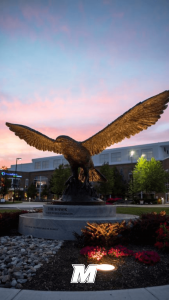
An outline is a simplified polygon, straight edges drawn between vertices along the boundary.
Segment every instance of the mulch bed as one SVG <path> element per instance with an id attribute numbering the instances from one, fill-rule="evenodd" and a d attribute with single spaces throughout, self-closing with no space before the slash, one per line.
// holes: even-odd
<path id="1" fill-rule="evenodd" d="M 163 285 L 169 284 L 169 253 L 161 251 L 151 246 L 143 246 L 127 245 L 128 249 L 135 251 L 152 250 L 157 252 L 162 260 L 153 266 L 147 265 L 139 262 L 133 257 L 112 258 L 108 257 L 104 257 L 99 263 L 110 263 L 115 266 L 115 270 L 107 272 L 98 271 L 96 276 L 95 283 L 86 283 L 78 284 L 70 283 L 72 277 L 73 269 L 72 264 L 83 264 L 87 267 L 88 264 L 97 262 L 89 261 L 84 257 L 80 255 L 80 248 L 77 248 L 75 242 L 71 241 L 65 241 L 62 246 L 56 254 L 50 258 L 49 263 L 45 263 L 37 272 L 30 282 L 23 284 L 23 289 L 32 290 L 57 291 L 88 291 L 111 290 L 139 288 Z"/>

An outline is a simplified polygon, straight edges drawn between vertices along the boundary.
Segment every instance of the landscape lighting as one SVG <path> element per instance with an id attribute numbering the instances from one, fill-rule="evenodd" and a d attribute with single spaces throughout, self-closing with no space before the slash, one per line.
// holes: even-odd
<path id="1" fill-rule="evenodd" d="M 99 264 L 101 265 L 97 265 L 97 270 L 102 271 L 111 271 L 115 269 L 116 268 L 112 265 L 108 264 Z"/>

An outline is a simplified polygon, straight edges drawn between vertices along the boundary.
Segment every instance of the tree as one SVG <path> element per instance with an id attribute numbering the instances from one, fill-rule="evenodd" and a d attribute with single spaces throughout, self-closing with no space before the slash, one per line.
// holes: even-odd
<path id="1" fill-rule="evenodd" d="M 71 175 L 71 170 L 69 166 L 69 165 L 64 166 L 63 164 L 61 165 L 59 165 L 58 169 L 56 168 L 50 180 L 50 189 L 52 193 L 58 195 L 56 196 L 62 195 L 63 192 L 65 188 L 65 183 Z"/>
<path id="2" fill-rule="evenodd" d="M 5 195 L 8 194 L 8 191 L 11 186 L 11 182 L 7 177 L 7 175 L 1 175 L 0 180 L 0 192 L 3 196 L 3 199 Z"/>
<path id="3" fill-rule="evenodd" d="M 160 192 L 165 192 L 166 190 L 166 185 L 165 187 L 167 176 L 165 170 L 164 170 L 160 161 L 156 161 L 153 157 L 150 161 L 147 161 L 144 157 L 140 157 L 142 158 L 139 158 L 137 163 L 133 171 L 133 192 L 136 193 L 143 191 L 147 192 L 151 192 L 153 191 L 157 193 Z"/>
<path id="4" fill-rule="evenodd" d="M 47 198 L 50 192 L 50 190 L 48 186 L 46 185 L 45 184 L 41 193 L 41 197 L 46 197 L 47 195 Z"/>
<path id="5" fill-rule="evenodd" d="M 35 185 L 33 183 L 28 187 L 27 192 L 28 199 L 30 196 L 30 198 L 34 198 L 37 194 L 37 190 Z"/>
<path id="6" fill-rule="evenodd" d="M 119 196 L 124 197 L 126 192 L 127 186 L 127 185 L 124 179 L 122 174 L 120 173 L 116 167 L 115 165 L 112 169 L 113 169 L 113 176 L 114 186 L 113 184 L 111 195 L 115 197 Z"/>
<path id="7" fill-rule="evenodd" d="M 98 192 L 103 195 L 110 195 L 112 192 L 112 190 L 114 186 L 114 173 L 113 168 L 110 167 L 109 164 L 105 164 L 101 166 L 99 171 L 104 175 L 107 180 L 107 182 L 101 182 L 96 188 L 97 192 Z"/>

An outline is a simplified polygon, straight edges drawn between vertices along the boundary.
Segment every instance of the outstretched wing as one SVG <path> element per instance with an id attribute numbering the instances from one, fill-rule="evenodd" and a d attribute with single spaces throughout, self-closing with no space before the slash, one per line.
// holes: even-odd
<path id="1" fill-rule="evenodd" d="M 14 132 L 16 136 L 17 136 L 21 139 L 24 139 L 29 145 L 34 147 L 38 149 L 39 150 L 48 151 L 52 151 L 56 153 L 60 153 L 61 155 L 61 145 L 54 140 L 44 135 L 39 132 L 32 129 L 26 126 L 16 124 L 6 123 L 10 130 Z"/>
<path id="2" fill-rule="evenodd" d="M 154 124 L 157 122 L 163 112 L 167 108 L 167 104 L 169 101 L 169 91 L 165 91 L 144 101 L 139 103 L 135 106 L 126 112 L 102 130 L 93 136 L 86 140 L 82 142 L 82 145 L 89 150 L 90 154 L 93 155 L 97 154 L 101 152 L 106 148 L 116 143 L 121 142 L 125 137 L 129 138 L 134 135 Z"/>

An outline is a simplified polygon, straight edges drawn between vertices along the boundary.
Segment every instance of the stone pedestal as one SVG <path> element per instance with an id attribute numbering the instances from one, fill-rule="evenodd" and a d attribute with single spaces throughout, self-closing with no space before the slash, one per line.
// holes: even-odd
<path id="1" fill-rule="evenodd" d="M 31 235 L 35 237 L 50 239 L 65 240 L 75 240 L 73 233 L 74 231 L 81 235 L 81 229 L 87 225 L 87 222 L 94 223 L 105 223 L 109 222 L 112 223 L 116 222 L 120 222 L 124 220 L 129 220 L 135 216 L 120 214 L 116 215 L 116 206 L 108 206 L 110 205 L 102 206 L 80 206 L 66 205 L 62 206 L 58 205 L 43 205 L 43 213 L 36 213 L 24 214 L 19 216 L 19 232 L 24 235 Z"/>

